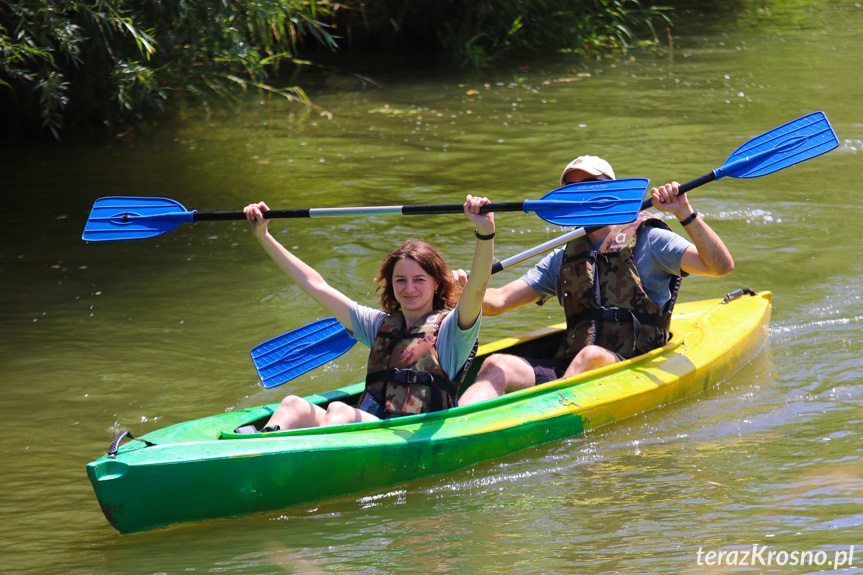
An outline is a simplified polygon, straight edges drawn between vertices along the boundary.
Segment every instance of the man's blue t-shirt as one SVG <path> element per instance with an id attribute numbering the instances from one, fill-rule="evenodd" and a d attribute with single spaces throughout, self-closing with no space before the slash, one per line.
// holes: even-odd
<path id="1" fill-rule="evenodd" d="M 684 277 L 686 274 L 680 270 L 680 263 L 683 253 L 693 244 L 672 231 L 655 227 L 647 227 L 639 234 L 633 254 L 637 271 L 645 291 L 649 298 L 663 309 L 671 297 L 670 282 L 672 276 Z M 562 290 L 559 272 L 565 248 L 558 248 L 544 258 L 521 278 L 525 282 L 540 295 L 540 306 L 556 295 L 562 306 Z M 599 248 L 597 243 L 592 249 Z"/>

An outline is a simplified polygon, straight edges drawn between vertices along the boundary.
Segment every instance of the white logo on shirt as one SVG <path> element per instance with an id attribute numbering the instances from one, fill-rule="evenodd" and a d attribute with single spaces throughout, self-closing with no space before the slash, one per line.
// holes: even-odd
<path id="1" fill-rule="evenodd" d="M 426 318 L 424 325 L 421 327 L 426 327 L 433 326 L 436 322 L 436 321 L 440 314 L 434 314 Z"/>

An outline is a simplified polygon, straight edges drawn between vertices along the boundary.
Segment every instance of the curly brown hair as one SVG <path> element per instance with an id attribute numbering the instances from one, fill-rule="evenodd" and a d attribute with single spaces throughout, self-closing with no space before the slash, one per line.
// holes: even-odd
<path id="1" fill-rule="evenodd" d="M 379 275 L 374 280 L 378 285 L 377 290 L 380 294 L 380 301 L 382 309 L 388 313 L 400 312 L 400 305 L 395 297 L 392 279 L 396 263 L 401 259 L 408 258 L 417 262 L 439 285 L 433 299 L 433 310 L 453 309 L 458 301 L 459 290 L 443 257 L 435 248 L 423 240 L 412 238 L 402 243 L 399 247 L 384 258 L 381 264 Z"/>

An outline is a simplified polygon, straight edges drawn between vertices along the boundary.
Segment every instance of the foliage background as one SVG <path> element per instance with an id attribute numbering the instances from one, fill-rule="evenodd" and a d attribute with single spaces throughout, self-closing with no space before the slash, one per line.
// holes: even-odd
<path id="1" fill-rule="evenodd" d="M 21 0 L 0 2 L 0 129 L 7 138 L 33 134 L 59 138 L 64 131 L 96 128 L 118 131 L 168 109 L 175 99 L 193 97 L 206 109 L 214 98 L 236 102 L 248 88 L 267 91 L 307 105 L 310 99 L 296 81 L 296 72 L 317 55 L 338 50 L 340 54 L 372 50 L 396 50 L 425 55 L 422 62 L 471 69 L 489 66 L 515 55 L 548 50 L 580 52 L 626 48 L 644 36 L 656 39 L 656 24 L 668 25 L 668 8 L 637 0 L 341 0 L 161 0 L 157 2 L 136 0 Z"/>

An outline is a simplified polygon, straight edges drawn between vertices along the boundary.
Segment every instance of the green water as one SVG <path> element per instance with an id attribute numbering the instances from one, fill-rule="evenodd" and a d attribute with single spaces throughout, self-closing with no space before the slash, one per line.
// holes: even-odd
<path id="1" fill-rule="evenodd" d="M 0 257 L 0 360 L 3 366 L 0 566 L 13 573 L 716 573 L 736 568 L 699 565 L 697 553 L 767 545 L 776 551 L 837 553 L 857 544 L 853 573 L 863 571 L 863 451 L 860 446 L 863 364 L 858 332 L 863 316 L 860 217 L 863 212 L 863 113 L 860 106 L 863 9 L 858 3 L 788 3 L 684 22 L 674 30 L 674 44 L 588 63 L 538 58 L 515 72 L 488 73 L 481 79 L 377 73 L 378 86 L 344 82 L 313 96 L 333 117 L 250 101 L 241 112 L 200 118 L 196 114 L 111 145 L 4 148 Z M 736 261 L 734 274 L 721 279 L 689 278 L 680 293 L 683 301 L 715 297 L 742 286 L 774 292 L 770 341 L 760 356 L 732 379 L 688 402 L 639 416 L 611 427 L 453 474 L 253 518 L 199 523 L 122 537 L 103 519 L 83 467 L 105 452 L 114 433 L 125 428 L 137 435 L 184 420 L 340 386 L 362 378 L 366 353 L 358 347 L 328 366 L 269 391 L 260 387 L 247 352 L 259 342 L 326 315 L 281 277 L 242 222 L 187 224 L 157 239 L 87 245 L 79 238 L 94 199 L 109 195 L 166 196 L 200 211 L 236 209 L 261 199 L 274 208 L 461 202 L 467 192 L 506 202 L 538 197 L 556 187 L 561 168 L 577 154 L 598 154 L 613 163 L 618 176 L 687 181 L 718 167 L 737 146 L 760 133 L 814 110 L 825 110 L 841 140 L 838 150 L 778 173 L 753 180 L 724 179 L 692 192 L 693 204 L 725 240 Z M 273 224 L 281 240 L 349 295 L 371 305 L 377 260 L 405 237 L 418 234 L 435 242 L 456 268 L 469 265 L 473 228 L 457 215 L 284 221 Z M 501 259 L 556 236 L 561 230 L 531 215 L 499 214 L 497 252 Z M 484 320 L 483 342 L 562 320 L 560 308 L 550 304 Z M 832 567 L 774 565 L 749 572 L 808 573 Z M 519 277 L 527 263 L 495 275 L 494 286 Z"/>

